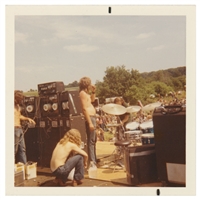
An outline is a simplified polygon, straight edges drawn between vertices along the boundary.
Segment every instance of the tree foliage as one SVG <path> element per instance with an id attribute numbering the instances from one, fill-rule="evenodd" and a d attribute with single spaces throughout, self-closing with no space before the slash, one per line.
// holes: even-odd
<path id="1" fill-rule="evenodd" d="M 140 100 L 145 103 L 150 103 L 154 101 L 151 96 L 160 97 L 164 96 L 170 92 L 170 91 L 174 91 L 183 90 L 186 83 L 186 67 L 181 67 L 165 70 L 161 70 L 154 72 L 144 73 L 140 73 L 136 70 L 132 69 L 127 71 L 125 65 L 114 67 L 115 66 L 107 67 L 105 74 L 102 82 L 98 81 L 96 82 L 97 94 L 99 98 L 101 103 L 107 98 L 118 96 L 123 96 L 126 102 L 128 102 L 132 105 L 137 104 L 137 101 Z"/>
<path id="2" fill-rule="evenodd" d="M 143 104 L 147 104 L 155 102 L 155 98 L 165 97 L 168 93 L 185 89 L 186 81 L 186 67 L 182 67 L 172 68 L 166 70 L 162 70 L 154 71 L 148 73 L 146 72 L 140 74 L 138 70 L 130 69 L 132 70 L 127 69 L 124 65 L 121 66 L 115 66 L 117 67 L 111 66 L 106 68 L 105 75 L 102 82 L 98 81 L 95 82 L 96 88 L 96 95 L 99 99 L 100 103 L 104 103 L 106 98 L 116 97 L 117 96 L 122 96 L 125 100 L 127 102 L 133 105 L 137 104 L 138 100 L 141 100 Z M 73 88 L 77 87 L 78 89 L 79 83 L 75 81 L 65 86 L 66 89 Z"/>

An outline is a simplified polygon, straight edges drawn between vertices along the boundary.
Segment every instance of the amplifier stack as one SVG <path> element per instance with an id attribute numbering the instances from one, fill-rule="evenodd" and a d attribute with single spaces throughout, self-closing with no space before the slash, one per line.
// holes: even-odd
<path id="1" fill-rule="evenodd" d="M 29 161 L 33 161 L 37 162 L 39 166 L 45 167 L 49 167 L 52 152 L 56 145 L 59 140 L 63 137 L 66 132 L 72 128 L 78 129 L 81 133 L 82 143 L 81 148 L 86 151 L 86 135 L 85 120 L 82 114 L 82 110 L 78 91 L 65 91 L 64 83 L 60 81 L 58 82 L 53 82 L 38 84 L 38 92 L 39 96 L 25 97 L 23 102 L 24 106 L 22 110 L 23 115 L 31 118 L 37 122 L 35 127 L 28 128 L 25 139 L 27 151 L 27 158 Z"/>

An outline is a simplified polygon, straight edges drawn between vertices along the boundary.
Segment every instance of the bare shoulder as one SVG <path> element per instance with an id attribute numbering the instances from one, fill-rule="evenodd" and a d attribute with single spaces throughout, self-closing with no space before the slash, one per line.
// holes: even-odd
<path id="1" fill-rule="evenodd" d="M 84 91 L 82 91 L 79 93 L 80 99 L 85 100 L 88 98 L 87 93 Z"/>
<path id="2" fill-rule="evenodd" d="M 78 147 L 77 145 L 71 142 L 67 142 L 67 144 L 65 144 L 69 147 L 68 148 L 75 150 L 74 149 Z"/>
<path id="3" fill-rule="evenodd" d="M 82 90 L 83 91 L 80 91 L 79 95 L 81 96 L 85 96 L 86 94 L 86 92 Z"/>

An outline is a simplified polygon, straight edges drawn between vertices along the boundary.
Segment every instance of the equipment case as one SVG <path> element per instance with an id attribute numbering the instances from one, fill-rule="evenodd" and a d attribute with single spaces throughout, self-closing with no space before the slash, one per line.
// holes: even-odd
<path id="1" fill-rule="evenodd" d="M 157 180 L 157 171 L 156 164 L 155 145 L 153 144 L 148 144 L 150 145 L 146 145 L 131 147 L 127 147 L 125 150 L 125 165 L 126 169 L 127 181 L 130 185 L 136 185 L 154 182 L 158 181 Z"/>
<path id="2" fill-rule="evenodd" d="M 184 106 L 167 106 L 163 107 L 159 107 L 155 108 L 153 115 L 154 135 L 156 155 L 157 162 L 158 178 L 161 182 L 166 185 L 181 186 L 185 186 L 185 173 L 186 153 L 185 148 L 186 150 L 186 110 Z"/>

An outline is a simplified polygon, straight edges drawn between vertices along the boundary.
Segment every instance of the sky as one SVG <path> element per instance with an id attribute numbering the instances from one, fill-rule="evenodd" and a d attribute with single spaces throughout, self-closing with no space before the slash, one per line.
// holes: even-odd
<path id="1" fill-rule="evenodd" d="M 125 66 L 127 70 L 132 69 L 137 70 L 141 73 L 179 67 L 186 66 L 186 16 L 58 16 L 39 16 L 15 15 L 15 89 L 26 91 L 33 89 L 37 89 L 38 84 L 47 82 L 62 81 L 66 85 L 75 81 L 79 81 L 81 77 L 86 76 L 90 77 L 93 83 L 97 81 L 102 81 L 107 67 L 114 66 Z"/>

